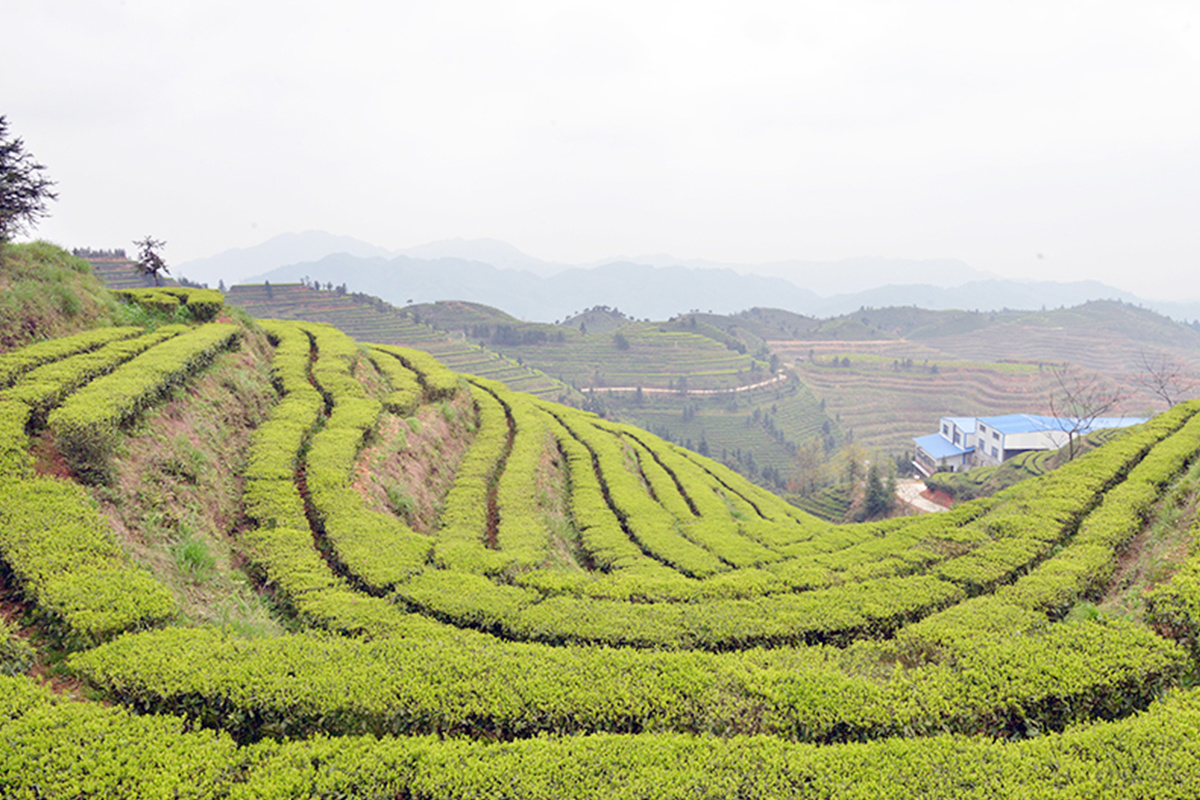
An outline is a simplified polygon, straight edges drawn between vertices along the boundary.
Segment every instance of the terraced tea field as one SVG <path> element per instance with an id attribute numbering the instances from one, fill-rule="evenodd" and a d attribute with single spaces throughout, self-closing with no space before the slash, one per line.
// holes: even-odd
<path id="1" fill-rule="evenodd" d="M 18 797 L 906 797 L 1190 797 L 1200 779 L 1200 694 L 1192 687 L 1200 628 L 1200 560 L 1189 553 L 1200 490 L 1200 402 L 1184 403 L 1056 470 L 941 514 L 840 527 L 819 521 L 712 461 L 638 430 L 453 371 L 420 349 L 358 343 L 331 325 L 284 320 L 96 330 L 0 354 L 0 552 L 9 593 L 0 665 L 0 794 Z M 172 563 L 148 557 L 168 514 L 180 537 L 221 516 L 199 504 L 184 515 L 175 494 L 210 477 L 205 449 L 211 441 L 244 442 L 244 453 L 223 457 L 241 497 L 221 536 L 230 558 L 204 568 L 249 574 L 241 590 L 270 600 L 271 620 L 253 626 L 236 607 L 207 617 L 187 611 L 210 596 L 199 553 L 168 537 Z M 1184 548 L 1128 614 L 1097 612 L 1155 520 L 1168 520 Z M 242 410 L 241 426 L 214 437 L 208 416 L 233 411 L 210 391 L 250 393 L 253 375 L 269 375 L 271 402 Z M 174 447 L 154 480 L 133 491 L 131 467 L 146 448 Z M 104 509 L 122 497 L 147 511 L 114 528 Z M 87 686 L 87 699 L 64 697 L 73 684 Z"/>
<path id="2" fill-rule="evenodd" d="M 760 381 L 770 376 L 767 365 L 747 355 L 733 350 L 706 336 L 686 331 L 668 330 L 663 324 L 633 322 L 622 326 L 618 332 L 623 338 L 624 346 L 617 339 L 615 334 L 582 334 L 572 329 L 562 329 L 563 341 L 552 339 L 542 344 L 497 346 L 505 354 L 552 374 L 581 389 L 631 388 L 679 388 L 681 379 L 687 389 L 727 389 Z"/>
<path id="3" fill-rule="evenodd" d="M 798 374 L 816 396 L 825 400 L 827 412 L 839 419 L 842 430 L 853 431 L 854 440 L 868 448 L 877 448 L 889 453 L 902 453 L 912 449 L 912 437 L 936 430 L 938 417 L 949 415 L 995 415 L 1045 409 L 1049 391 L 1054 387 L 1052 376 L 1032 365 L 972 365 L 950 362 L 915 363 L 911 369 L 893 368 L 893 359 L 882 356 L 870 357 L 857 353 L 839 356 L 850 359 L 850 367 L 832 367 L 830 361 L 802 362 L 796 366 Z"/>
<path id="4" fill-rule="evenodd" d="M 143 288 L 154 285 L 153 279 L 138 273 L 134 261 L 127 259 L 117 259 L 92 259 L 88 262 L 91 266 L 93 271 L 107 287 L 114 290 Z"/>
<path id="5" fill-rule="evenodd" d="M 414 321 L 411 317 L 386 304 L 366 302 L 350 296 L 315 290 L 299 284 L 274 284 L 269 293 L 264 285 L 233 286 L 228 294 L 230 304 L 239 306 L 255 317 L 305 320 L 329 323 L 358 340 L 418 348 L 430 352 L 458 371 L 504 381 L 519 390 L 554 399 L 577 397 L 563 382 L 490 351 L 473 346 L 463 339 Z"/>
<path id="6" fill-rule="evenodd" d="M 715 395 L 693 394 L 688 395 L 643 393 L 642 398 L 626 393 L 612 396 L 599 392 L 610 414 L 691 449 L 703 453 L 771 486 L 775 485 L 774 476 L 779 478 L 778 488 L 782 489 L 791 474 L 795 447 L 815 438 L 831 451 L 843 443 L 841 428 L 823 410 L 807 386 L 793 379 L 759 389 L 735 394 L 724 393 Z M 770 470 L 766 480 L 762 480 L 763 469 Z"/>

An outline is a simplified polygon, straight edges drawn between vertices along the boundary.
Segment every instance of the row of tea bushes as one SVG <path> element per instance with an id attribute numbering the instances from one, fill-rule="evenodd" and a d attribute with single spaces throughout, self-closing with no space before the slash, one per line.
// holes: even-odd
<path id="1" fill-rule="evenodd" d="M 1017 742 L 956 735 L 894 739 L 832 746 L 796 743 L 769 736 L 717 737 L 667 733 L 543 737 L 500 743 L 433 737 L 314 737 L 290 742 L 265 741 L 240 748 L 226 733 L 189 730 L 182 718 L 134 715 L 122 709 L 62 701 L 26 678 L 0 678 L 0 733 L 7 745 L 0 753 L 0 793 L 11 797 L 212 798 L 410 798 L 449 800 L 467 797 L 506 797 L 515 800 L 565 800 L 601 797 L 628 800 L 652 797 L 664 800 L 728 797 L 762 800 L 784 797 L 832 797 L 862 799 L 928 797 L 978 798 L 1021 797 L 1191 798 L 1200 779 L 1200 700 L 1195 692 L 1181 692 L 1141 714 L 1116 722 L 1084 726 Z"/>
<path id="2" fill-rule="evenodd" d="M 109 638 L 120 631 L 153 626 L 176 614 L 174 595 L 146 571 L 133 565 L 112 537 L 110 527 L 81 486 L 68 481 L 35 476 L 30 469 L 26 428 L 36 425 L 38 417 L 65 400 L 52 414 L 74 405 L 79 395 L 96 397 L 96 383 L 125 372 L 125 385 L 150 385 L 154 382 L 136 374 L 136 364 L 188 364 L 192 375 L 233 338 L 228 330 L 197 329 L 187 334 L 184 329 L 169 326 L 137 338 L 128 338 L 129 329 L 104 344 L 49 362 L 41 357 L 24 362 L 43 361 L 37 366 L 24 372 L 0 400 L 0 451 L 3 455 L 4 476 L 0 483 L 0 553 L 22 592 L 35 604 L 48 629 L 64 646 L 75 647 Z M 158 348 L 170 348 L 173 343 L 191 338 L 189 346 L 163 356 Z M 146 396 L 162 391 L 153 387 L 143 392 Z M 171 382 L 183 379 L 169 369 Z"/>
<path id="3" fill-rule="evenodd" d="M 687 603 L 641 603 L 634 606 L 584 597 L 588 582 L 568 579 L 556 586 L 542 573 L 519 582 L 521 589 L 456 574 L 425 574 L 396 588 L 404 603 L 445 621 L 498 633 L 510 638 L 559 644 L 592 642 L 618 646 L 721 649 L 806 642 L 844 644 L 860 637 L 888 637 L 904 626 L 955 604 L 981 587 L 973 580 L 961 580 L 957 562 L 981 563 L 980 551 L 993 560 L 1002 553 L 1016 553 L 1019 562 L 1005 561 L 1005 577 L 1035 564 L 1048 550 L 1022 549 L 1023 536 L 1053 547 L 1068 540 L 1106 487 L 1118 498 L 1145 484 L 1144 474 L 1157 486 L 1197 447 L 1197 422 L 1180 431 L 1192 411 L 1182 406 L 1114 443 L 1110 449 L 1096 451 L 1038 482 L 1013 488 L 983 506 L 987 513 L 962 512 L 939 519 L 878 525 L 877 535 L 845 548 L 860 564 L 850 580 L 791 594 L 768 574 L 739 570 L 732 580 L 772 593 L 761 597 L 694 597 Z M 1000 603 L 1049 613 L 1043 598 L 1055 593 L 1071 603 L 1079 597 L 1080 556 L 1097 556 L 1093 532 L 1111 524 L 1100 519 L 1085 524 L 1085 535 L 1067 549 L 982 605 Z M 599 480 L 617 471 L 629 477 L 614 443 L 604 441 L 602 431 L 574 419 L 570 432 L 589 431 L 584 449 L 591 453 L 609 447 L 607 468 L 596 472 Z M 946 637 L 945 624 L 961 625 L 964 611 L 951 611 L 912 637 L 936 630 L 939 643 Z M 615 481 L 627 496 L 642 489 L 613 480 L 600 480 L 599 497 L 609 499 Z M 623 570 L 626 588 L 655 579 Z M 583 477 L 588 476 L 586 460 L 580 457 Z M 1101 552 L 1108 564 L 1116 551 Z M 920 574 L 929 565 L 938 568 L 933 574 Z M 1139 519 L 1136 514 L 1125 522 L 1127 528 Z M 1131 478 L 1111 489 L 1127 472 Z M 1116 499 L 1107 509 L 1125 507 Z M 604 585 L 607 576 L 592 581 Z M 591 466 L 603 463 L 597 455 Z"/>
<path id="4" fill-rule="evenodd" d="M 26 373 L 17 384 L 2 392 L 0 396 L 29 404 L 31 411 L 30 426 L 35 429 L 44 426 L 49 410 L 58 406 L 72 393 L 87 383 L 111 372 L 126 361 L 160 343 L 189 329 L 183 325 L 168 325 L 141 336 L 111 342 L 97 349 L 45 364 Z"/>
<path id="5" fill-rule="evenodd" d="M 458 465 L 453 483 L 445 497 L 436 535 L 435 562 L 444 568 L 482 574 L 498 574 L 507 568 L 511 560 L 495 547 L 485 547 L 485 541 L 494 530 L 492 492 L 507 457 L 513 435 L 506 408 L 495 395 L 480 386 L 472 384 L 470 388 L 477 412 L 478 426 L 474 438 Z"/>
<path id="6" fill-rule="evenodd" d="M 389 601 L 356 591 L 345 577 L 334 572 L 321 552 L 314 545 L 314 536 L 297 479 L 306 466 L 304 457 L 311 434 L 323 423 L 326 404 L 309 369 L 319 358 L 318 341 L 329 344 L 329 330 L 318 340 L 314 329 L 291 321 L 259 321 L 276 347 L 271 366 L 273 381 L 282 396 L 251 441 L 243 505 L 254 526 L 240 537 L 251 561 L 251 569 L 266 586 L 307 625 L 353 635 L 403 635 L 429 637 L 455 633 L 432 620 L 404 612 Z M 337 339 L 331 344 L 345 365 L 353 352 Z M 337 397 L 329 393 L 330 408 L 335 408 Z"/>
<path id="7" fill-rule="evenodd" d="M 423 389 L 416 373 L 404 365 L 398 357 L 375 346 L 369 349 L 371 360 L 384 376 L 390 388 L 390 392 L 383 402 L 389 413 L 406 417 L 414 413 L 423 400 Z"/>
<path id="8" fill-rule="evenodd" d="M 462 387 L 459 375 L 449 369 L 429 353 L 414 349 L 390 345 L 372 345 L 372 349 L 388 354 L 396 358 L 407 368 L 416 374 L 423 388 L 427 400 L 432 401 L 452 399 Z"/>
<path id="9" fill-rule="evenodd" d="M 312 371 L 314 380 L 330 406 L 330 413 L 322 429 L 314 435 L 306 459 L 306 485 L 315 523 L 333 558 L 370 592 L 380 594 L 425 566 L 432 546 L 432 540 L 415 532 L 394 516 L 369 510 L 360 493 L 352 487 L 353 469 L 358 452 L 374 429 L 383 408 L 379 402 L 367 396 L 360 382 L 352 375 L 360 354 L 355 342 L 332 326 L 304 325 L 305 329 L 313 338 L 317 355 Z"/>
<path id="10" fill-rule="evenodd" d="M 151 287 L 148 288 L 116 290 L 112 293 L 121 301 L 132 303 L 160 312 L 169 314 L 183 308 L 191 318 L 199 322 L 213 321 L 221 311 L 224 305 L 224 295 L 218 290 L 184 287 Z"/>
<path id="11" fill-rule="evenodd" d="M 112 327 L 95 329 L 64 337 L 38 342 L 10 352 L 0 354 L 0 389 L 6 388 L 16 381 L 22 374 L 40 366 L 83 352 L 93 350 L 115 340 L 127 338 L 141 333 L 141 329 L 134 327 Z"/>
<path id="12" fill-rule="evenodd" d="M 1183 651 L 1146 630 L 1125 622 L 1063 623 L 1029 635 L 992 637 L 985 633 L 953 664 L 934 664 L 897 671 L 884 681 L 856 675 L 852 659 L 826 647 L 716 654 L 604 648 L 552 647 L 457 637 L 354 639 L 300 634 L 273 639 L 241 639 L 213 629 L 170 629 L 130 635 L 71 658 L 71 668 L 108 696 L 138 710 L 184 714 L 242 737 L 262 735 L 455 733 L 490 738 L 514 738 L 546 733 L 665 731 L 714 734 L 765 733 L 792 739 L 831 742 L 954 732 L 1009 737 L 1061 729 L 1084 720 L 1119 718 L 1144 707 L 1165 692 L 1187 666 Z"/>

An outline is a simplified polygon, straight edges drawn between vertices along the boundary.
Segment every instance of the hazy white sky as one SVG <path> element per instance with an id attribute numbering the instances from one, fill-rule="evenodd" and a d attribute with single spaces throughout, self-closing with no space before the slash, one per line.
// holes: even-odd
<path id="1" fill-rule="evenodd" d="M 735 262 L 855 257 L 954 258 L 1011 277 L 1069 280 L 1096 278 L 1148 297 L 1200 298 L 1200 2 L 1188 1 L 822 2 L 542 2 L 173 2 L 169 0 L 6 0 L 0 52 L 0 112 L 56 181 L 61 198 L 37 233 L 67 246 L 126 247 L 147 233 L 166 240 L 172 264 L 256 243 L 282 232 L 321 229 L 397 248 L 449 237 L 495 237 L 543 259 L 571 262 L 651 252 Z"/>

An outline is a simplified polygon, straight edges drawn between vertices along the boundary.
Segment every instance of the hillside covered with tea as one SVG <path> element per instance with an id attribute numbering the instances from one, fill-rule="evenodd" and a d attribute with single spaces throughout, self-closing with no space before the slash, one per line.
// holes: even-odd
<path id="1" fill-rule="evenodd" d="M 1200 698 L 1194 686 L 1200 617 L 1200 558 L 1192 553 L 1200 470 L 1200 401 L 1182 403 L 1060 467 L 940 514 L 838 526 L 809 515 L 715 461 L 643 431 L 455 370 L 420 349 L 356 341 L 332 326 L 301 320 L 255 320 L 206 289 L 130 290 L 51 337 L 0 352 L 0 548 L 4 595 L 0 655 L 0 795 L 18 797 L 798 797 L 1191 796 L 1200 777 Z"/>

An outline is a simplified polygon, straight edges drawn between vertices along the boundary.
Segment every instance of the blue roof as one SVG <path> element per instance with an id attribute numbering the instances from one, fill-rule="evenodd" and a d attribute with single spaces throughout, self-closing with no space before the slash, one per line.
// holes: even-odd
<path id="1" fill-rule="evenodd" d="M 979 418 L 979 421 L 991 428 L 1005 434 L 1012 434 L 1049 431 L 1069 431 L 1076 427 L 1074 418 L 1062 418 L 1025 414 L 1011 414 L 1000 416 Z M 1079 428 L 1075 433 L 1087 433 L 1098 429 L 1127 427 L 1145 422 L 1147 418 L 1141 417 L 1098 417 L 1089 425 Z"/>
<path id="2" fill-rule="evenodd" d="M 913 438 L 917 446 L 924 450 L 934 459 L 940 459 L 963 455 L 974 451 L 973 447 L 964 449 L 953 444 L 938 433 Z"/>
<path id="3" fill-rule="evenodd" d="M 947 420 L 965 433 L 974 433 L 976 426 L 976 417 L 963 417 L 943 417 L 942 419 Z"/>

